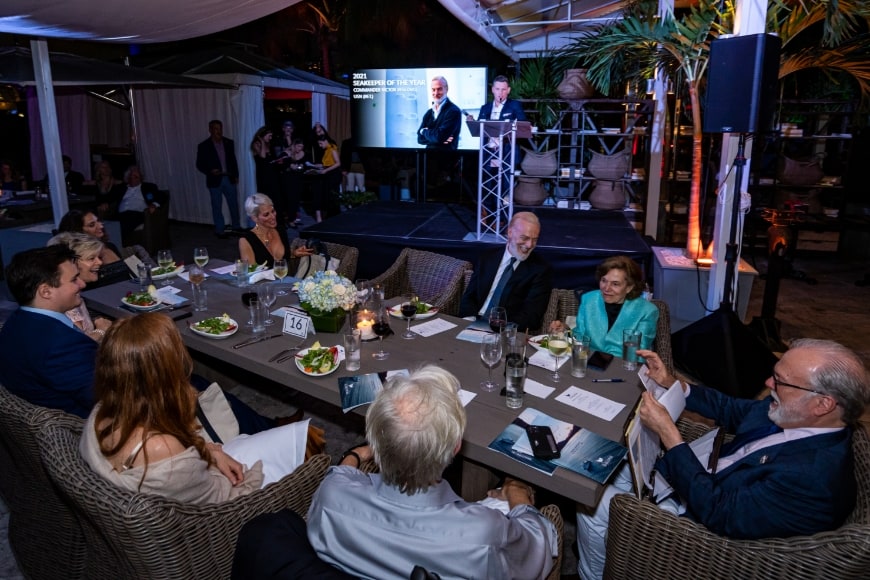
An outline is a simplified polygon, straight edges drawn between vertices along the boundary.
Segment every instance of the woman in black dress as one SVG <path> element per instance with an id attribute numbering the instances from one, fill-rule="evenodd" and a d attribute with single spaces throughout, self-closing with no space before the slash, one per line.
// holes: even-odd
<path id="1" fill-rule="evenodd" d="M 279 170 L 276 164 L 276 158 L 272 151 L 271 144 L 273 134 L 272 130 L 264 126 L 257 131 L 250 146 L 255 162 L 257 192 L 267 195 L 274 201 L 279 223 L 284 228 L 288 222 L 288 212 L 285 197 L 282 193 Z"/>

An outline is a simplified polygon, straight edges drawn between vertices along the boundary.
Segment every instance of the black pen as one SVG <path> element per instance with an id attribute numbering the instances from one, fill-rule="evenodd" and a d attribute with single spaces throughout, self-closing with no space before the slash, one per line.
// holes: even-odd
<path id="1" fill-rule="evenodd" d="M 594 383 L 618 383 L 625 382 L 624 379 L 618 378 L 608 378 L 606 379 L 592 379 L 593 384 Z"/>

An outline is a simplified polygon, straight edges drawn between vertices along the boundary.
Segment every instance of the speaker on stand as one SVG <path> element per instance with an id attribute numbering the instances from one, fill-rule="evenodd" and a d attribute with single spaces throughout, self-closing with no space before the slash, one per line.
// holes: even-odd
<path id="1" fill-rule="evenodd" d="M 737 240 L 738 218 L 740 210 L 740 191 L 745 163 L 745 135 L 768 130 L 773 117 L 778 78 L 780 39 L 773 35 L 758 34 L 714 40 L 711 44 L 703 128 L 707 133 L 739 133 L 737 154 L 734 161 L 735 181 L 729 239 L 725 255 L 726 271 L 723 298 L 719 310 L 673 334 L 672 344 L 675 363 L 706 384 L 732 396 L 753 397 L 764 388 L 764 381 L 771 375 L 776 359 L 768 347 L 744 325 L 734 311 L 734 281 L 736 277 L 739 245 Z"/>

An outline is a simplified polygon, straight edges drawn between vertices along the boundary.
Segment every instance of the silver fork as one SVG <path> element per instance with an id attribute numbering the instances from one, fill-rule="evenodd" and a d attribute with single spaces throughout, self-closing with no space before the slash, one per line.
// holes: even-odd
<path id="1" fill-rule="evenodd" d="M 279 364 L 284 362 L 294 357 L 296 351 L 300 350 L 307 339 L 307 337 L 305 337 L 295 346 L 285 351 L 287 354 L 277 359 L 275 362 Z"/>

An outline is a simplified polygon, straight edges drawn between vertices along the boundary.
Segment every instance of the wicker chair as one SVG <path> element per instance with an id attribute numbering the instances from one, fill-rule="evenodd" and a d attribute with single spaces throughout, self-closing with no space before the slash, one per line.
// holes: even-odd
<path id="1" fill-rule="evenodd" d="M 867 578 L 870 567 L 870 437 L 863 428 L 857 428 L 852 436 L 857 488 L 857 504 L 846 523 L 837 530 L 806 536 L 757 540 L 735 540 L 716 535 L 685 517 L 677 517 L 663 511 L 648 501 L 641 501 L 630 495 L 617 495 L 611 502 L 607 542 L 607 554 L 604 577 L 613 579 L 682 578 L 728 579 L 739 578 L 769 578 L 810 579 L 823 578 L 852 579 Z M 690 438 L 685 427 L 697 434 L 710 428 L 682 420 L 678 424 L 685 438 Z"/>
<path id="2" fill-rule="evenodd" d="M 30 578 L 84 578 L 85 538 L 71 505 L 58 493 L 41 463 L 37 435 L 49 420 L 64 424 L 70 429 L 81 429 L 82 419 L 63 412 L 32 405 L 0 387 L 0 491 L 10 512 L 8 531 L 9 541 L 21 570 Z"/>
<path id="3" fill-rule="evenodd" d="M 384 273 L 370 281 L 373 284 L 383 284 L 386 299 L 414 292 L 422 300 L 428 302 L 445 314 L 458 315 L 461 298 L 472 268 L 472 263 L 444 255 L 410 248 L 405 248 L 391 267 Z"/>
<path id="4" fill-rule="evenodd" d="M 169 191 L 165 191 L 166 202 L 153 212 L 144 211 L 144 223 L 126 237 L 123 241 L 123 246 L 142 245 L 150 255 L 155 255 L 159 249 L 171 248 L 171 242 L 169 224 Z"/>
<path id="5" fill-rule="evenodd" d="M 324 242 L 328 253 L 331 257 L 339 259 L 340 263 L 336 273 L 352 281 L 355 279 L 359 255 L 359 250 L 355 247 L 328 242 Z M 299 258 L 290 258 L 288 263 L 290 275 L 293 275 L 297 271 L 299 263 Z M 290 252 L 305 245 L 305 240 L 296 237 L 291 243 L 291 248 Z"/>
<path id="6" fill-rule="evenodd" d="M 93 579 L 142 578 L 229 578 L 238 534 L 245 522 L 259 514 L 289 508 L 300 514 L 306 514 L 314 492 L 322 480 L 330 461 L 327 455 L 317 455 L 308 460 L 293 473 L 263 489 L 228 502 L 199 506 L 184 504 L 160 496 L 135 493 L 116 487 L 93 472 L 78 452 L 80 433 L 58 423 L 49 423 L 39 435 L 42 460 L 50 476 L 60 490 L 74 505 L 87 541 L 86 578 Z"/>

